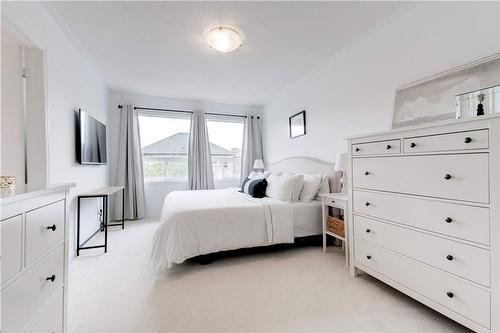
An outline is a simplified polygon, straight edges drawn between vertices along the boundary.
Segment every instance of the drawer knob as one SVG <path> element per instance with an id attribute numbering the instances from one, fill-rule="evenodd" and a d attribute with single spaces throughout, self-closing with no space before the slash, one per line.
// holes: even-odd
<path id="1" fill-rule="evenodd" d="M 417 147 L 416 146 L 416 143 L 412 142 L 411 144 L 410 142 L 410 147 L 413 148 Z"/>
<path id="2" fill-rule="evenodd" d="M 371 255 L 367 255 L 366 257 L 369 261 L 372 257 Z"/>
<path id="3" fill-rule="evenodd" d="M 452 218 L 448 217 L 444 220 L 448 223 L 450 223 L 454 220 Z"/>
<path id="4" fill-rule="evenodd" d="M 447 255 L 446 259 L 447 257 L 447 260 L 451 261 L 455 258 L 451 255 Z"/>
<path id="5" fill-rule="evenodd" d="M 365 171 L 364 175 L 365 173 L 365 177 L 366 176 L 370 174 L 370 172 L 369 171 Z"/>
<path id="6" fill-rule="evenodd" d="M 449 174 L 446 174 L 444 177 L 444 179 L 449 180 L 453 177 Z"/>
<path id="7" fill-rule="evenodd" d="M 367 232 L 365 233 L 370 233 L 372 231 L 369 229 L 364 230 Z"/>
<path id="8" fill-rule="evenodd" d="M 387 145 L 386 148 L 388 150 L 392 148 L 391 145 Z"/>
<path id="9" fill-rule="evenodd" d="M 355 150 L 357 152 L 361 151 L 360 150 L 360 148 L 356 147 Z"/>
<path id="10" fill-rule="evenodd" d="M 447 296 L 450 298 L 453 298 L 454 296 L 455 295 L 451 292 L 447 292 Z"/>
<path id="11" fill-rule="evenodd" d="M 54 224 L 51 226 L 47 226 L 47 228 L 45 229 L 55 231 L 56 229 L 56 225 Z"/>
<path id="12" fill-rule="evenodd" d="M 46 278 L 47 281 L 51 280 L 49 281 L 54 282 L 56 278 L 55 274 L 50 275 L 52 276 Z"/>
<path id="13" fill-rule="evenodd" d="M 466 137 L 464 141 L 467 145 L 468 144 L 472 142 L 472 138 L 470 137 Z"/>
<path id="14" fill-rule="evenodd" d="M 369 206 L 371 204 L 369 202 L 365 202 L 365 206 Z"/>

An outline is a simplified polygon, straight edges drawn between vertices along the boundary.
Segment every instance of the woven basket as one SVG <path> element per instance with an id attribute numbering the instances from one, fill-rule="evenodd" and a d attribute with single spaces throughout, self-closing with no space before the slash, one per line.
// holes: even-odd
<path id="1" fill-rule="evenodd" d="M 344 221 L 337 218 L 333 217 L 330 216 L 328 219 L 328 229 L 329 231 L 342 237 L 345 237 L 345 234 Z"/>

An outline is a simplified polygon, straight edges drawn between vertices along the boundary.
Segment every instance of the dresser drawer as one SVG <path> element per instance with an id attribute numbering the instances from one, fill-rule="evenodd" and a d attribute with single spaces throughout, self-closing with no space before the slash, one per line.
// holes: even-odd
<path id="1" fill-rule="evenodd" d="M 8 280 L 22 270 L 22 216 L 21 215 L 0 221 L 1 245 L 1 281 L 2 283 Z"/>
<path id="2" fill-rule="evenodd" d="M 488 153 L 482 154 L 443 155 L 427 156 L 404 156 L 361 158 L 353 158 L 353 188 L 373 189 L 378 190 L 411 194 L 485 203 L 489 203 L 489 172 Z"/>
<path id="3" fill-rule="evenodd" d="M 29 266 L 39 258 L 43 256 L 51 249 L 59 243 L 63 241 L 64 235 L 64 214 L 65 204 L 64 206 L 64 200 L 27 212 L 26 215 L 26 264 Z"/>
<path id="4" fill-rule="evenodd" d="M 51 301 L 48 305 L 37 317 L 30 326 L 27 331 L 35 333 L 45 332 L 49 333 L 50 332 L 58 333 L 63 331 L 63 289 L 61 288 L 57 293 L 56 297 Z"/>
<path id="5" fill-rule="evenodd" d="M 354 218 L 354 234 L 356 238 L 369 241 L 383 247 L 428 264 L 448 272 L 486 286 L 490 286 L 490 254 L 489 250 L 484 249 L 420 232 L 405 228 L 355 215 Z"/>
<path id="6" fill-rule="evenodd" d="M 389 141 L 372 142 L 368 143 L 352 144 L 352 156 L 378 155 L 388 155 L 399 154 L 401 153 L 400 140 L 387 140 Z"/>
<path id="7" fill-rule="evenodd" d="M 448 203 L 421 198 L 377 192 L 370 192 L 355 190 L 353 193 L 353 208 L 354 212 L 379 218 L 459 238 L 487 245 L 490 245 L 490 227 L 489 223 L 490 215 L 489 209 L 480 207 Z"/>
<path id="8" fill-rule="evenodd" d="M 471 131 L 456 133 L 444 134 L 409 138 L 405 138 L 403 146 L 404 153 L 436 152 L 443 151 L 465 150 L 474 149 L 487 149 L 489 145 L 488 138 L 488 130 L 474 130 L 476 131 Z"/>
<path id="9" fill-rule="evenodd" d="M 32 320 L 36 314 L 63 285 L 64 250 L 64 246 L 62 245 L 31 269 L 24 274 L 1 293 L 1 320 L 3 332 L 16 331 L 21 331 L 25 329 L 30 320 Z M 47 278 L 55 275 L 55 281 L 47 280 Z"/>
<path id="10" fill-rule="evenodd" d="M 445 273 L 413 260 L 382 249 L 359 240 L 355 240 L 354 245 L 355 259 L 357 263 L 365 266 L 404 286 L 441 305 L 457 313 L 488 328 L 490 327 L 490 293 L 482 288 L 478 287 L 454 277 L 450 276 Z"/>

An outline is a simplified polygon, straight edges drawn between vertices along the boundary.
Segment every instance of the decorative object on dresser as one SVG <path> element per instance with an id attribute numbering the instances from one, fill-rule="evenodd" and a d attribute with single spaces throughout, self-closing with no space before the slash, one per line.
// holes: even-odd
<path id="1" fill-rule="evenodd" d="M 391 128 L 397 128 L 424 124 L 439 121 L 452 119 L 456 117 L 457 108 L 461 107 L 463 109 L 465 105 L 461 105 L 457 103 L 463 94 L 500 85 L 500 52 L 493 55 L 435 75 L 400 87 L 396 90 Z M 478 105 L 477 100 L 473 100 L 475 114 Z"/>
<path id="2" fill-rule="evenodd" d="M 500 85 L 496 85 L 498 86 L 478 90 L 476 91 L 470 92 L 456 96 L 456 118 L 459 119 L 472 117 L 486 115 L 484 114 L 500 113 Z"/>
<path id="3" fill-rule="evenodd" d="M 1 328 L 2 332 L 61 332 L 66 331 L 67 300 L 68 254 L 67 198 L 69 190 L 75 184 L 64 184 L 37 191 L 13 194 L 2 193 L 0 201 L 1 253 Z"/>
<path id="4" fill-rule="evenodd" d="M 346 265 L 349 266 L 349 254 L 348 237 L 349 227 L 347 221 L 349 217 L 348 211 L 349 209 L 348 200 L 348 196 L 342 193 L 329 193 L 327 194 L 318 194 L 322 198 L 323 232 L 323 251 L 325 254 L 326 250 L 327 236 L 334 237 L 342 242 L 342 246 L 345 252 L 346 260 Z"/>
<path id="5" fill-rule="evenodd" d="M 100 248 L 104 248 L 104 253 L 107 253 L 107 227 L 112 226 L 121 226 L 124 230 L 124 221 L 125 193 L 124 186 L 112 186 L 84 193 L 77 196 L 77 250 L 76 255 L 79 256 L 81 250 Z M 102 221 L 99 228 L 83 242 L 80 241 L 80 233 L 81 222 L 80 213 L 81 199 L 85 198 L 102 198 Z M 121 222 L 109 224 L 108 221 L 108 210 L 109 196 L 122 190 L 122 215 Z M 99 231 L 104 232 L 104 244 L 101 245 L 85 246 L 88 241 L 90 241 Z"/>
<path id="6" fill-rule="evenodd" d="M 500 263 L 500 148 L 500 114 L 440 123 L 349 138 L 348 143 L 350 158 L 349 196 L 351 200 L 349 241 L 351 262 L 351 273 L 355 276 L 359 269 L 379 279 L 471 329 L 481 332 L 500 332 Z"/>
<path id="7" fill-rule="evenodd" d="M 16 180 L 15 176 L 0 176 L 0 188 L 3 192 L 5 190 L 10 191 L 14 191 L 16 186 Z"/>
<path id="8" fill-rule="evenodd" d="M 305 110 L 300 112 L 289 117 L 289 132 L 290 138 L 295 138 L 306 134 L 306 117 Z"/>
<path id="9" fill-rule="evenodd" d="M 337 171 L 341 171 L 342 173 L 342 178 L 340 179 L 341 187 L 341 192 L 345 195 L 347 195 L 347 169 L 348 171 L 347 164 L 347 153 L 339 153 L 337 156 L 336 161 L 334 167 L 336 172 Z"/>

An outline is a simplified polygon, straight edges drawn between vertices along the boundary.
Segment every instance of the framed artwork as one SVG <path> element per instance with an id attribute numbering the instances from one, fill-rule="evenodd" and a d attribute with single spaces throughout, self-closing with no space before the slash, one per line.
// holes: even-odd
<path id="1" fill-rule="evenodd" d="M 306 134 L 306 115 L 305 110 L 300 112 L 289 117 L 289 130 L 290 138 L 295 138 Z"/>
<path id="2" fill-rule="evenodd" d="M 417 125 L 456 118 L 459 105 L 466 94 L 500 85 L 500 53 L 479 60 L 400 87 L 396 90 L 391 128 L 397 128 Z M 477 92 L 487 97 L 487 92 Z M 477 98 L 474 97 L 473 101 L 477 107 Z M 494 110 L 488 110 L 488 113 L 499 112 Z M 461 113 L 465 113 L 462 109 Z"/>

